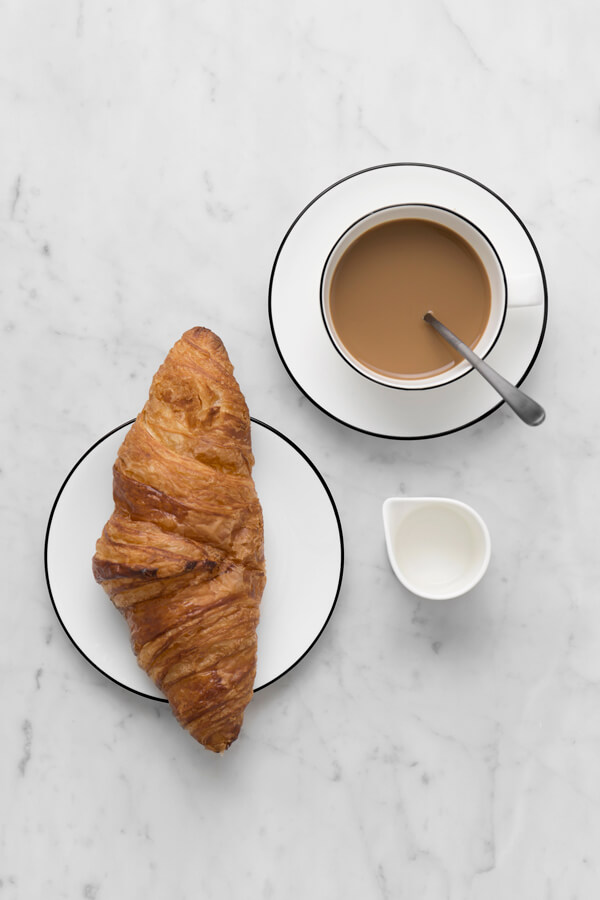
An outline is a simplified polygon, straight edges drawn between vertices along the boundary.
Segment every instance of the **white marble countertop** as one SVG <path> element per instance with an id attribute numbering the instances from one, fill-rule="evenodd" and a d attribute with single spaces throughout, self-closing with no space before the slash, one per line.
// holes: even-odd
<path id="1" fill-rule="evenodd" d="M 0 898 L 36 898 L 378 898 L 473 900 L 598 898 L 600 875 L 600 635 L 598 532 L 597 302 L 600 129 L 600 8 L 590 0 L 480 4 L 470 0 L 421 3 L 214 2 L 45 3 L 22 0 L 0 8 L 0 237 L 3 601 L 0 608 L 3 713 L 0 725 Z M 224 339 L 253 416 L 273 424 L 302 447 L 325 476 L 339 509 L 347 550 L 344 580 L 335 613 L 318 644 L 294 670 L 251 701 L 240 740 L 221 758 L 204 751 L 175 724 L 167 707 L 122 691 L 77 654 L 54 615 L 43 574 L 44 535 L 52 503 L 67 471 L 94 440 L 139 411 L 152 375 L 173 342 L 192 325 L 208 325 Z M 327 417 L 299 392 L 279 360 L 269 328 L 267 297 L 271 266 L 281 239 L 300 209 L 330 183 L 366 166 L 406 160 L 440 164 L 467 173 L 501 194 L 527 224 L 541 253 L 549 283 L 549 321 L 545 342 L 525 385 L 549 412 L 542 428 L 528 429 L 503 407 L 470 429 L 429 441 L 398 442 L 358 433 Z M 392 494 L 454 496 L 476 506 L 490 526 L 494 552 L 486 578 L 470 595 L 442 605 L 419 600 L 399 587 L 386 560 L 381 523 L 381 501 Z"/>

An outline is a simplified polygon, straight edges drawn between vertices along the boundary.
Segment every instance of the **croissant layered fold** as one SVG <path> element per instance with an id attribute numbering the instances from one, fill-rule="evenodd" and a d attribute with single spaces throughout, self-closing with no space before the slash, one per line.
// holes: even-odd
<path id="1" fill-rule="evenodd" d="M 169 353 L 152 382 L 148 400 L 121 445 L 113 471 L 114 510 L 97 543 L 92 565 L 94 576 L 129 623 L 132 646 L 139 663 L 166 696 L 180 724 L 208 749 L 221 753 L 239 734 L 246 706 L 252 697 L 256 668 L 257 627 L 265 577 L 262 511 L 252 477 L 251 421 L 223 342 L 210 330 L 198 327 L 186 332 Z"/>

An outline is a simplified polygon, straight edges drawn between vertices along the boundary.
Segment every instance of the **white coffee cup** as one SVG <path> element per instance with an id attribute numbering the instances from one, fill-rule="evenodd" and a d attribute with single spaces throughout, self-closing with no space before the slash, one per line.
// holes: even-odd
<path id="1" fill-rule="evenodd" d="M 447 370 L 419 378 L 407 378 L 385 374 L 369 367 L 355 357 L 340 339 L 332 319 L 330 300 L 330 288 L 336 267 L 342 256 L 352 243 L 365 232 L 386 222 L 402 219 L 421 219 L 449 228 L 469 244 L 482 262 L 489 280 L 491 295 L 490 315 L 486 326 L 479 340 L 473 349 L 481 357 L 485 357 L 492 349 L 499 337 L 506 317 L 507 307 L 536 305 L 541 302 L 541 297 L 526 283 L 522 283 L 520 291 L 507 294 L 506 275 L 500 258 L 491 241 L 478 226 L 455 211 L 430 204 L 402 204 L 390 206 L 373 211 L 352 224 L 339 238 L 329 253 L 323 269 L 321 281 L 321 309 L 327 332 L 336 349 L 347 363 L 358 372 L 371 380 L 390 387 L 411 390 L 428 389 L 452 382 L 471 371 L 472 366 L 465 360 Z"/>

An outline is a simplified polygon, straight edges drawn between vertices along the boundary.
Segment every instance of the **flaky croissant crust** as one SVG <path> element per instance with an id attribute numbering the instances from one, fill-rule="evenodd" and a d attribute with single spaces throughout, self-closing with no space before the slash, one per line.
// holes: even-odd
<path id="1" fill-rule="evenodd" d="M 245 400 L 233 375 L 233 368 L 221 340 L 210 330 L 198 327 L 187 331 L 174 346 L 152 381 L 148 401 L 124 440 L 113 469 L 114 511 L 97 543 L 92 572 L 129 623 L 132 646 L 139 663 L 166 696 L 179 722 L 207 748 L 219 752 L 227 748 L 239 734 L 245 709 L 252 696 L 256 667 L 256 630 L 265 577 L 262 511 L 252 478 L 251 422 Z"/>

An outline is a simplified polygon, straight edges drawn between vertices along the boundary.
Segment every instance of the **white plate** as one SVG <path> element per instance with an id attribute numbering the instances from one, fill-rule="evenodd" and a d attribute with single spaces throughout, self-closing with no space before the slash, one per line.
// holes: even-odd
<path id="1" fill-rule="evenodd" d="M 301 391 L 318 407 L 333 418 L 360 431 L 384 437 L 410 439 L 434 437 L 467 427 L 497 409 L 502 403 L 495 392 L 475 371 L 450 384 L 424 391 L 401 390 L 376 384 L 352 369 L 335 350 L 326 333 L 321 314 L 319 294 L 322 271 L 329 251 L 346 228 L 367 213 L 385 206 L 410 203 L 436 204 L 454 210 L 479 226 L 495 246 L 506 270 L 508 293 L 523 278 L 539 296 L 539 305 L 508 309 L 503 332 L 486 360 L 513 383 L 520 384 L 534 363 L 544 337 L 547 315 L 547 288 L 540 256 L 525 226 L 505 202 L 488 188 L 457 172 L 434 166 L 413 163 L 384 165 L 358 172 L 327 188 L 302 211 L 289 230 L 278 250 L 271 275 L 269 306 L 271 327 L 276 346 L 286 369 Z"/>
<path id="2" fill-rule="evenodd" d="M 258 637 L 258 655 L 255 691 L 267 685 L 287 672 L 311 649 L 329 620 L 339 593 L 343 568 L 343 540 L 339 517 L 329 490 L 316 468 L 300 449 L 272 427 L 252 419 L 252 441 L 256 462 L 253 475 L 264 514 L 267 583 L 262 600 Z M 95 443 L 72 469 L 58 493 L 48 522 L 45 551 L 46 576 L 52 602 L 64 630 L 87 660 L 110 679 L 137 693 L 159 700 L 166 700 L 145 672 L 139 667 L 130 646 L 128 625 L 100 586 L 93 579 L 91 564 L 96 541 L 112 511 L 112 467 L 121 443 L 132 422 L 127 422 Z"/>

